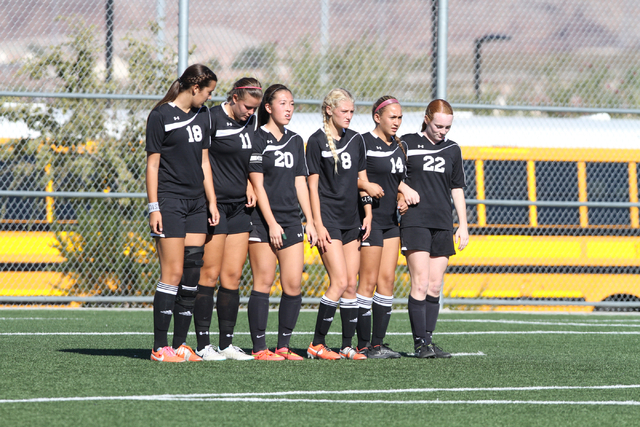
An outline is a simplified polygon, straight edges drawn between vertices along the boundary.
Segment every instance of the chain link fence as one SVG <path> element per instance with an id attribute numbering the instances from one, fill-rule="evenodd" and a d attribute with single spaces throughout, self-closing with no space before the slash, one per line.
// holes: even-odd
<path id="1" fill-rule="evenodd" d="M 381 95 L 393 94 L 404 104 L 404 121 L 399 134 L 419 131 L 424 106 L 437 94 L 436 69 L 444 70 L 446 95 L 457 111 L 451 137 L 463 146 L 471 240 L 469 247 L 451 260 L 443 291 L 446 303 L 469 304 L 476 308 L 538 306 L 554 309 L 637 309 L 640 305 L 640 242 L 638 218 L 640 115 L 640 4 L 632 0 L 602 2 L 569 0 L 499 2 L 494 0 L 283 0 L 247 1 L 181 0 L 189 5 L 188 52 L 179 52 L 179 0 L 0 0 L 0 299 L 6 303 L 139 304 L 151 301 L 159 269 L 146 221 L 144 132 L 146 115 L 176 77 L 179 57 L 208 65 L 220 78 L 213 102 L 220 102 L 235 80 L 246 75 L 258 77 L 265 87 L 276 82 L 292 88 L 298 106 L 290 127 L 306 138 L 320 126 L 319 104 L 329 88 L 346 86 L 357 98 L 357 114 L 351 126 L 362 133 L 373 129 L 369 106 Z M 308 303 L 321 296 L 329 282 L 316 251 L 307 247 L 303 292 Z M 438 62 L 438 8 L 447 5 L 446 63 Z M 403 302 L 409 291 L 409 276 L 402 256 L 397 270 L 396 297 Z M 240 292 L 246 299 L 252 284 L 247 263 Z M 281 289 L 276 279 L 271 297 L 278 298 Z"/>

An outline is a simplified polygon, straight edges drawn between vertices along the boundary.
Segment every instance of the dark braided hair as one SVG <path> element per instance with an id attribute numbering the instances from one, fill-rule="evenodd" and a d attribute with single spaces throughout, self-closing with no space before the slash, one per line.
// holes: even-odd
<path id="1" fill-rule="evenodd" d="M 163 99 L 158 102 L 154 107 L 155 108 L 166 103 L 174 101 L 180 93 L 197 85 L 201 88 L 209 85 L 212 81 L 217 82 L 218 80 L 214 72 L 204 65 L 200 64 L 193 64 L 187 68 L 179 78 L 173 82 Z"/>
<path id="2" fill-rule="evenodd" d="M 372 109 L 372 116 L 373 118 L 376 114 L 381 116 L 383 111 L 391 104 L 388 104 L 379 109 L 378 108 L 382 103 L 388 100 L 398 100 L 394 96 L 386 95 L 381 97 L 373 104 Z M 406 160 L 407 154 L 404 147 L 401 142 L 397 135 L 393 135 L 392 137 L 403 153 Z M 394 104 L 397 102 L 393 102 Z M 398 103 L 399 106 L 399 102 Z"/>

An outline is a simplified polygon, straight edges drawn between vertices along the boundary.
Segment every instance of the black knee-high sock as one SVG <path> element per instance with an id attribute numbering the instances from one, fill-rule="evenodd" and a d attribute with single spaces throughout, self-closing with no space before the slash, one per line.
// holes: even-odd
<path id="1" fill-rule="evenodd" d="M 316 324 L 312 345 L 325 344 L 325 338 L 330 328 L 339 302 L 330 300 L 325 295 L 321 299 L 319 306 Z"/>
<path id="2" fill-rule="evenodd" d="M 356 332 L 358 317 L 358 310 L 357 299 L 349 299 L 341 298 L 340 305 L 340 311 L 342 327 L 342 344 L 341 348 L 352 347 L 352 339 Z"/>
<path id="3" fill-rule="evenodd" d="M 267 349 L 266 340 L 266 332 L 269 310 L 269 294 L 255 291 L 251 292 L 248 304 L 248 316 L 250 332 L 253 344 L 253 353 Z"/>
<path id="4" fill-rule="evenodd" d="M 408 297 L 408 310 L 414 341 L 414 346 L 422 344 L 426 339 L 426 300 L 417 300 L 410 296 Z"/>
<path id="5" fill-rule="evenodd" d="M 201 350 L 210 344 L 210 339 L 209 334 L 213 312 L 215 287 L 210 287 L 200 286 L 198 294 L 196 298 L 194 312 L 194 320 L 197 342 L 197 349 Z"/>
<path id="6" fill-rule="evenodd" d="M 426 304 L 426 323 L 425 327 L 426 333 L 426 343 L 431 345 L 432 341 L 432 334 L 435 329 L 439 313 L 440 306 L 438 297 L 434 297 L 427 295 L 425 300 Z"/>
<path id="7" fill-rule="evenodd" d="M 379 345 L 383 343 L 389 323 L 392 310 L 393 296 L 386 296 L 376 293 L 374 293 L 372 308 L 373 328 L 373 335 L 371 341 L 372 346 Z"/>
<path id="8" fill-rule="evenodd" d="M 158 281 L 153 303 L 154 331 L 154 351 L 159 348 L 168 346 L 168 340 L 167 336 L 169 327 L 171 322 L 176 295 L 178 290 L 178 286 L 172 286 Z"/>
<path id="9" fill-rule="evenodd" d="M 289 348 L 291 336 L 297 322 L 301 307 L 302 295 L 300 294 L 296 296 L 290 296 L 283 292 L 280 302 L 279 313 L 278 341 L 277 348 L 282 348 L 284 347 Z"/>
<path id="10" fill-rule="evenodd" d="M 181 283 L 176 296 L 173 312 L 174 314 L 174 325 L 173 348 L 177 348 L 181 345 L 186 343 L 187 337 L 195 307 L 195 301 L 198 290 L 198 286 L 191 287 Z"/>
<path id="11" fill-rule="evenodd" d="M 221 287 L 218 290 L 216 305 L 220 334 L 219 341 L 219 349 L 225 349 L 232 344 L 234 328 L 236 323 L 239 306 L 239 290 L 231 290 Z"/>
<path id="12" fill-rule="evenodd" d="M 356 328 L 358 340 L 358 348 L 361 349 L 365 347 L 371 341 L 371 317 L 372 313 L 371 309 L 372 305 L 372 298 L 366 297 L 356 293 L 358 307 L 357 326 Z"/>

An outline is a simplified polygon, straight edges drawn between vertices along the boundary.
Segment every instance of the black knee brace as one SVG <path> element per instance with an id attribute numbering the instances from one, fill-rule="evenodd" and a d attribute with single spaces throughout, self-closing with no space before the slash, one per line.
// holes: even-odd
<path id="1" fill-rule="evenodd" d="M 183 307 L 193 308 L 198 291 L 198 284 L 200 276 L 200 270 L 203 264 L 204 246 L 194 247 L 196 246 L 186 246 L 184 252 L 183 277 L 178 292 L 176 301 L 180 303 Z"/>

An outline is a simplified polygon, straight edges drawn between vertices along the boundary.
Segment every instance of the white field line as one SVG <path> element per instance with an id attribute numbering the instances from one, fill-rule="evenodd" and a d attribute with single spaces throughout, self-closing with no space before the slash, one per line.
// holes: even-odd
<path id="1" fill-rule="evenodd" d="M 481 331 L 459 332 L 438 332 L 434 335 L 440 336 L 471 335 L 494 335 L 507 334 L 511 335 L 550 334 L 563 335 L 561 334 L 578 335 L 640 335 L 640 331 L 556 331 L 538 330 L 536 331 Z M 140 335 L 149 336 L 154 334 L 151 332 L 0 332 L 0 336 L 131 336 Z M 412 332 L 388 332 L 385 336 L 411 336 Z M 293 335 L 313 335 L 315 332 L 307 331 L 294 331 Z M 234 336 L 249 335 L 249 332 L 234 332 Z M 329 332 L 328 335 L 341 335 L 341 332 Z M 266 332 L 267 335 L 276 335 L 278 332 Z M 195 332 L 189 332 L 189 335 L 195 335 Z M 173 333 L 169 332 L 170 336 Z"/>
<path id="2" fill-rule="evenodd" d="M 84 320 L 81 318 L 59 318 L 37 317 L 0 317 L 0 321 L 15 320 L 46 320 L 44 321 L 53 320 Z"/>
<path id="3" fill-rule="evenodd" d="M 223 393 L 178 395 L 174 394 L 154 395 L 104 396 L 43 398 L 21 399 L 0 399 L 0 404 L 7 403 L 40 403 L 63 402 L 96 401 L 173 401 L 196 400 L 226 401 L 269 402 L 275 401 L 280 402 L 366 403 L 376 403 L 409 404 L 424 403 L 460 404 L 501 404 L 582 405 L 640 405 L 640 401 L 538 401 L 516 400 L 432 400 L 406 401 L 372 400 L 363 400 L 359 401 L 351 400 L 309 399 L 284 398 L 285 396 L 354 395 L 399 394 L 405 393 L 490 392 L 525 391 L 569 390 L 613 390 L 636 389 L 640 388 L 640 384 L 625 385 L 581 386 L 545 386 L 511 387 L 449 388 L 430 388 L 375 390 L 340 390 L 332 391 L 326 390 L 273 392 L 266 398 L 263 393 Z"/>
<path id="4" fill-rule="evenodd" d="M 557 322 L 535 321 L 498 320 L 489 319 L 438 319 L 438 322 L 475 323 L 507 324 L 530 325 L 568 326 L 602 327 L 609 327 L 613 326 L 620 327 L 630 327 L 639 328 L 640 324 L 618 323 L 605 323 L 601 324 L 595 323 Z"/>

